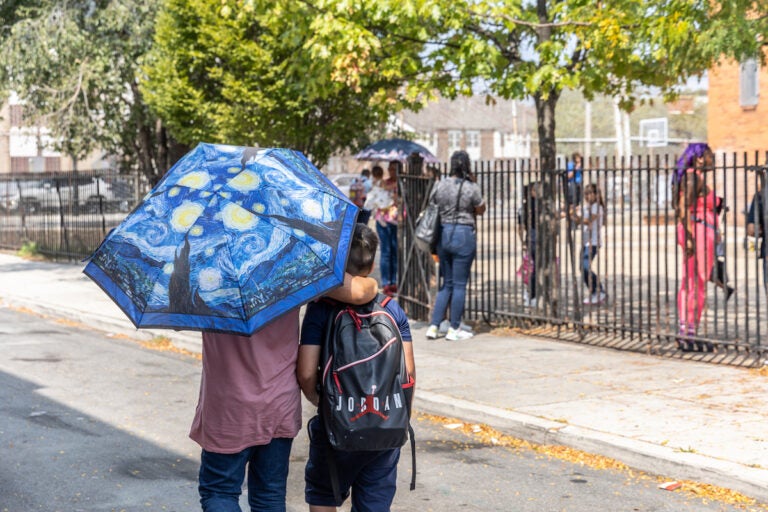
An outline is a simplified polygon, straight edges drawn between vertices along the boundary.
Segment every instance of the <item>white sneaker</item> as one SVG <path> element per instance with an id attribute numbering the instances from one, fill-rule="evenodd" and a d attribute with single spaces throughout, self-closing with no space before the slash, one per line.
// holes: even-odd
<path id="1" fill-rule="evenodd" d="M 428 339 L 437 339 L 438 335 L 438 330 L 437 326 L 433 325 L 430 325 L 426 332 L 425 337 Z"/>
<path id="2" fill-rule="evenodd" d="M 532 308 L 536 308 L 537 304 L 537 298 L 532 298 L 534 299 L 530 299 L 527 303 L 526 306 L 528 306 Z"/>
<path id="3" fill-rule="evenodd" d="M 606 298 L 606 293 L 601 291 L 601 292 L 594 294 L 589 296 L 584 299 L 583 304 L 588 305 L 594 305 L 601 304 Z"/>
<path id="4" fill-rule="evenodd" d="M 450 328 L 450 322 L 447 320 L 443 320 L 440 324 L 437 332 L 438 336 L 445 336 Z M 461 322 L 458 330 L 463 330 L 471 333 L 473 332 L 473 328 L 463 322 Z"/>
<path id="5" fill-rule="evenodd" d="M 459 329 L 448 328 L 449 329 L 446 335 L 446 340 L 451 341 L 459 341 L 469 339 L 473 337 L 473 333 Z"/>

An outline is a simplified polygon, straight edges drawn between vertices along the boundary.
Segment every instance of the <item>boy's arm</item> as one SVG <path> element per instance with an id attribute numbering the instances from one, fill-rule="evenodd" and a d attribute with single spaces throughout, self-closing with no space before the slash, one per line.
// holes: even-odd
<path id="1" fill-rule="evenodd" d="M 321 347 L 318 345 L 301 345 L 299 348 L 297 368 L 297 377 L 304 396 L 315 406 L 319 406 L 319 395 L 317 389 L 318 373 L 318 369 Z"/>
<path id="2" fill-rule="evenodd" d="M 376 297 L 378 290 L 378 284 L 376 280 L 370 277 L 354 276 L 345 272 L 344 279 L 344 284 L 328 293 L 327 296 L 335 300 L 348 304 L 362 305 L 368 303 Z"/>
<path id="3" fill-rule="evenodd" d="M 403 350 L 405 357 L 406 369 L 408 374 L 414 382 L 416 379 L 416 373 L 414 353 L 413 346 L 413 342 L 403 342 Z"/>

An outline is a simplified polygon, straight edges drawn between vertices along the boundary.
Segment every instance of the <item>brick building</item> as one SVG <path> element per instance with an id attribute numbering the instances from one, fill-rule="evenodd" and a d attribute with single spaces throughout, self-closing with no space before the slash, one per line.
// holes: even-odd
<path id="1" fill-rule="evenodd" d="M 483 161 L 487 160 L 531 157 L 535 141 L 532 136 L 536 131 L 536 122 L 535 111 L 530 103 L 511 100 L 495 99 L 489 102 L 483 94 L 469 97 L 459 97 L 453 100 L 441 98 L 427 105 L 418 112 L 405 111 L 398 115 L 396 123 L 397 128 L 404 131 L 415 132 L 415 141 L 425 146 L 441 161 L 447 162 L 454 150 L 466 150 L 473 160 Z"/>
<path id="2" fill-rule="evenodd" d="M 760 158 L 763 162 L 765 153 L 768 149 L 768 67 L 761 67 L 759 61 L 752 58 L 744 62 L 724 61 L 710 70 L 708 74 L 709 87 L 708 142 L 717 153 L 728 155 L 747 152 L 752 160 L 756 151 L 760 151 Z"/>

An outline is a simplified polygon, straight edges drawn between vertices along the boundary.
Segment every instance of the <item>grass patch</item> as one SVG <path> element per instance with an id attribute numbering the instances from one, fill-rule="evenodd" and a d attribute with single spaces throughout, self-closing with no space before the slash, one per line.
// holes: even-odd
<path id="1" fill-rule="evenodd" d="M 40 252 L 37 242 L 31 241 L 25 241 L 20 249 L 15 253 L 20 257 L 26 259 L 34 259 L 36 260 L 43 259 L 43 256 Z"/>

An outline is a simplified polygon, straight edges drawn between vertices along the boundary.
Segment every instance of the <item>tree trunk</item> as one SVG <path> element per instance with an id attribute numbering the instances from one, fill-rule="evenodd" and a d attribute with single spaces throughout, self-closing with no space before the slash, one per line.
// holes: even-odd
<path id="1" fill-rule="evenodd" d="M 536 212 L 538 216 L 536 227 L 537 231 L 536 248 L 536 282 L 538 303 L 543 312 L 553 318 L 558 316 L 559 283 L 557 277 L 557 262 L 556 258 L 560 227 L 560 213 L 557 201 L 560 178 L 557 172 L 555 132 L 555 110 L 559 97 L 559 91 L 550 91 L 545 99 L 542 94 L 534 94 L 538 125 L 541 181 L 540 188 L 540 210 Z"/>

